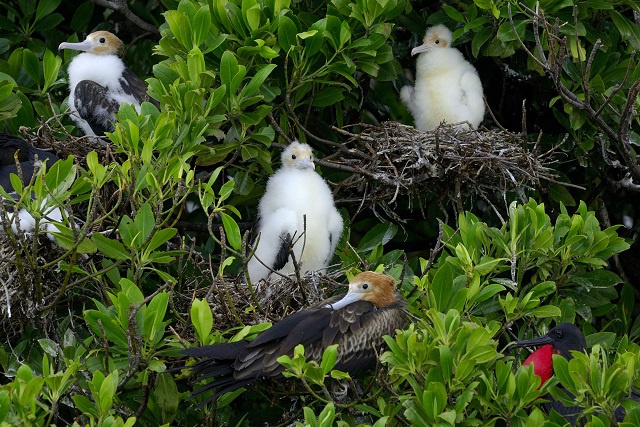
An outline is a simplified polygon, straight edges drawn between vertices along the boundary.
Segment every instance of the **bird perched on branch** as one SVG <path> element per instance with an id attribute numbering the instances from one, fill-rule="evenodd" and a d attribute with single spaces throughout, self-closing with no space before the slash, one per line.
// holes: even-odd
<path id="1" fill-rule="evenodd" d="M 194 391 L 193 396 L 211 390 L 215 391 L 214 395 L 202 403 L 213 400 L 227 392 L 235 390 L 261 378 L 280 379 L 285 368 L 276 360 L 283 355 L 292 356 L 294 348 L 299 344 L 304 344 L 307 359 L 319 362 L 325 349 L 330 345 L 337 344 L 337 361 L 334 368 L 354 374 L 373 364 L 376 359 L 376 353 L 384 343 L 383 336 L 394 334 L 395 330 L 403 327 L 406 321 L 405 310 L 406 303 L 395 291 L 395 280 L 387 275 L 371 272 L 363 272 L 352 278 L 347 295 L 333 297 L 323 301 L 308 309 L 300 311 L 284 318 L 257 336 L 253 341 L 239 341 L 183 350 L 186 355 L 203 359 L 188 368 L 200 375 L 196 381 L 212 378 L 213 381 Z"/>
<path id="2" fill-rule="evenodd" d="M 528 340 L 521 340 L 511 344 L 511 348 L 528 347 L 536 348 L 525 360 L 521 365 L 526 366 L 533 364 L 534 373 L 541 378 L 541 386 L 554 374 L 553 361 L 553 355 L 557 354 L 569 360 L 573 358 L 571 351 L 586 352 L 586 339 L 580 329 L 571 323 L 563 323 L 549 330 L 547 334 L 541 337 Z M 572 425 L 577 425 L 579 418 L 585 410 L 578 406 L 566 407 L 560 402 L 548 396 L 549 401 L 542 405 L 547 414 L 554 410 L 564 417 Z M 625 416 L 624 408 L 620 407 L 615 410 L 615 418 L 621 422 Z M 640 402 L 640 396 L 632 389 L 631 398 Z"/>
<path id="3" fill-rule="evenodd" d="M 84 52 L 74 57 L 68 68 L 70 95 L 69 93 L 68 104 L 72 113 L 71 117 L 78 125 L 86 135 L 101 135 L 114 129 L 113 122 L 121 103 L 133 103 L 139 112 L 141 102 L 148 101 L 158 106 L 158 102 L 148 96 L 146 84 L 125 66 L 119 56 L 124 52 L 123 42 L 115 35 L 107 31 L 98 31 L 88 35 L 84 42 L 74 43 L 64 42 L 59 45 L 59 50 L 66 49 L 78 50 Z"/>
<path id="4" fill-rule="evenodd" d="M 401 99 L 413 115 L 416 128 L 420 130 L 430 130 L 445 122 L 451 124 L 467 122 L 461 126 L 468 129 L 469 125 L 474 129 L 478 127 L 484 117 L 485 107 L 483 96 L 483 88 L 476 69 L 465 59 L 460 51 L 452 47 L 452 33 L 447 27 L 441 24 L 428 29 L 424 38 L 424 43 L 411 51 L 412 56 L 419 54 L 416 64 L 416 73 L 415 86 L 404 86 L 401 90 L 400 95 Z"/>
<path id="5" fill-rule="evenodd" d="M 282 152 L 282 166 L 268 181 L 265 192 L 258 206 L 258 237 L 254 245 L 254 256 L 249 260 L 247 268 L 252 283 L 268 278 L 272 271 L 278 271 L 283 274 L 294 274 L 294 265 L 290 255 L 290 247 L 302 273 L 323 269 L 328 266 L 342 233 L 343 221 L 335 206 L 332 194 L 327 184 L 321 176 L 316 173 L 311 146 L 294 141 Z"/>

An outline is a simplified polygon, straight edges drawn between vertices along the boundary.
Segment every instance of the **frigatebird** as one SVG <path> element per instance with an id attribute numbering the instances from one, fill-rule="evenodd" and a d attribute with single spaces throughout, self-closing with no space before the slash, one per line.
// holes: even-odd
<path id="1" fill-rule="evenodd" d="M 14 190 L 10 180 L 11 173 L 18 175 L 18 168 L 16 164 L 16 158 L 21 171 L 23 183 L 29 183 L 35 171 L 37 156 L 37 162 L 43 163 L 48 159 L 47 166 L 50 166 L 58 160 L 57 156 L 48 151 L 36 148 L 28 142 L 20 137 L 4 133 L 0 133 L 0 185 L 8 194 Z"/>
<path id="2" fill-rule="evenodd" d="M 23 185 L 29 184 L 37 168 L 42 166 L 45 162 L 48 168 L 59 159 L 55 154 L 35 147 L 25 140 L 13 135 L 0 133 L 0 185 L 8 195 L 14 198 L 20 198 L 16 195 L 10 179 L 11 174 L 16 174 L 21 180 Z M 35 228 L 36 220 L 25 208 L 15 210 L 6 206 L 8 223 L 0 225 L 0 235 L 11 227 L 12 233 L 17 233 L 18 228 L 25 232 L 30 232 Z M 53 236 L 49 233 L 58 231 L 55 222 L 61 222 L 63 218 L 60 208 L 56 206 L 50 206 L 44 210 L 40 223 L 40 228 L 47 230 L 49 238 L 53 241 Z M 10 198 L 3 199 L 1 203 L 10 204 L 14 201 Z M 18 165 L 20 168 L 21 176 L 18 172 Z"/>
<path id="3" fill-rule="evenodd" d="M 159 108 L 159 103 L 148 95 L 146 83 L 126 67 L 120 56 L 124 51 L 123 42 L 115 35 L 107 31 L 98 31 L 88 35 L 84 41 L 77 43 L 62 42 L 59 46 L 59 50 L 66 49 L 78 50 L 83 52 L 73 58 L 68 69 L 70 95 L 68 101 L 72 118 L 78 125 L 85 135 L 94 135 L 101 136 L 114 129 L 113 122 L 121 104 L 126 103 L 133 103 L 139 112 L 141 103 L 145 101 L 152 102 Z"/>
<path id="4" fill-rule="evenodd" d="M 343 230 L 343 220 L 335 205 L 332 193 L 327 183 L 315 170 L 312 150 L 309 145 L 293 141 L 282 153 L 282 166 L 268 181 L 265 192 L 259 203 L 258 210 L 258 238 L 256 239 L 254 255 L 248 262 L 247 269 L 252 283 L 267 278 L 274 270 L 286 275 L 296 272 L 290 255 L 290 246 L 301 273 L 325 269 L 332 258 Z"/>
<path id="5" fill-rule="evenodd" d="M 573 357 L 570 351 L 586 352 L 586 338 L 580 329 L 571 323 L 563 323 L 551 329 L 544 336 L 527 340 L 520 340 L 511 344 L 511 348 L 526 347 L 536 347 L 536 350 L 529 355 L 521 365 L 526 366 L 532 364 L 536 375 L 540 376 L 542 385 L 554 374 L 553 367 L 553 354 L 558 354 L 570 361 Z M 580 416 L 583 412 L 583 408 L 577 406 L 567 407 L 560 402 L 549 397 L 550 400 L 542 405 L 547 414 L 554 410 L 561 415 L 572 425 L 579 425 Z M 620 407 L 615 410 L 615 418 L 621 422 L 625 416 L 624 408 Z M 630 396 L 635 400 L 640 400 L 640 396 L 633 389 Z"/>
<path id="6" fill-rule="evenodd" d="M 485 106 L 483 96 L 483 88 L 478 74 L 474 66 L 468 62 L 460 51 L 452 46 L 452 32 L 444 25 L 440 24 L 429 28 L 426 33 L 422 45 L 418 46 L 411 51 L 412 56 L 419 54 L 416 64 L 415 86 L 406 85 L 401 89 L 400 98 L 413 115 L 416 129 L 428 131 L 435 128 L 443 122 L 451 124 L 466 122 L 462 127 L 476 129 L 482 121 L 485 113 Z"/>
<path id="7" fill-rule="evenodd" d="M 364 272 L 355 276 L 350 283 L 348 292 L 343 296 L 336 296 L 323 301 L 311 308 L 300 311 L 284 318 L 268 329 L 258 334 L 254 340 L 215 344 L 198 348 L 191 348 L 181 351 L 186 355 L 203 359 L 188 368 L 198 374 L 196 381 L 210 379 L 214 380 L 191 393 L 197 395 L 211 390 L 215 391 L 214 395 L 201 404 L 263 378 L 280 379 L 285 368 L 276 360 L 282 355 L 291 355 L 298 344 L 304 344 L 307 359 L 319 362 L 325 349 L 330 345 L 338 344 L 335 369 L 355 374 L 373 364 L 376 359 L 376 353 L 383 344 L 383 336 L 393 334 L 406 323 L 405 302 L 395 291 L 395 280 L 387 275 L 371 272 Z"/>

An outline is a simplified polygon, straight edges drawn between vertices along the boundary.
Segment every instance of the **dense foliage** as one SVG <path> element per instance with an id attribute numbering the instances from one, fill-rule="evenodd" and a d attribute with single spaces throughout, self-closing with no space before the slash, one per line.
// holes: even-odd
<path id="1" fill-rule="evenodd" d="M 18 202 L 40 222 L 51 207 L 63 207 L 64 217 L 52 244 L 44 232 L 11 233 L 6 209 L 0 209 L 4 229 L 1 276 L 4 290 L 0 394 L 0 425 L 311 425 L 564 425 L 564 419 L 539 409 L 546 394 L 584 408 L 583 421 L 592 426 L 615 425 L 615 411 L 622 403 L 627 412 L 623 425 L 640 425 L 640 403 L 626 399 L 632 387 L 640 388 L 640 324 L 635 313 L 640 287 L 636 238 L 640 168 L 635 150 L 639 142 L 640 66 L 634 51 L 640 48 L 640 6 L 634 1 L 578 0 L 466 0 L 425 5 L 407 0 L 308 1 L 268 0 L 183 0 L 63 3 L 59 0 L 16 0 L 0 5 L 0 125 L 5 132 L 37 136 L 34 140 L 73 141 L 70 145 L 52 145 L 62 160 L 41 170 L 27 186 L 14 179 Z M 230 303 L 230 295 L 206 290 L 235 279 L 246 264 L 246 230 L 255 218 L 256 205 L 284 144 L 294 138 L 312 144 L 320 159 L 329 158 L 344 141 L 335 129 L 391 120 L 412 122 L 398 95 L 415 63 L 408 53 L 421 40 L 427 26 L 443 22 L 454 31 L 455 44 L 478 69 L 494 119 L 486 116 L 484 126 L 522 132 L 534 152 L 555 152 L 557 183 L 523 193 L 515 190 L 495 195 L 505 206 L 491 208 L 482 200 L 423 191 L 416 195 L 420 210 L 400 200 L 394 205 L 403 223 L 385 223 L 374 209 L 362 210 L 335 194 L 347 226 L 335 258 L 334 276 L 344 282 L 362 269 L 384 271 L 398 279 L 400 292 L 409 300 L 410 324 L 387 342 L 378 367 L 357 380 L 334 370 L 336 348 L 328 348 L 321 362 L 305 360 L 303 347 L 280 360 L 294 379 L 280 384 L 267 382 L 222 396 L 216 403 L 197 408 L 204 395 L 187 401 L 192 385 L 177 368 L 183 365 L 180 348 L 252 337 L 269 326 L 269 318 L 254 296 L 245 312 L 212 313 L 211 302 L 217 298 Z M 98 29 L 111 30 L 129 43 L 124 62 L 148 83 L 150 95 L 162 105 L 122 106 L 108 148 L 87 146 L 68 116 L 66 68 L 73 54 L 56 52 L 59 42 L 80 39 Z M 555 378 L 541 386 L 532 369 L 520 366 L 521 354 L 506 350 L 511 340 L 542 334 L 554 323 L 575 322 L 587 335 L 588 352 L 570 360 L 554 359 Z M 320 161 L 322 176 L 339 184 L 350 172 Z M 247 312 L 262 322 L 244 325 Z"/>

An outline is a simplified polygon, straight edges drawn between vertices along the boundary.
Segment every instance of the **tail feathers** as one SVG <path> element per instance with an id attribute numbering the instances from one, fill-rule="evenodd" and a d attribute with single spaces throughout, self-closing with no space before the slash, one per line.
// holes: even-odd
<path id="1" fill-rule="evenodd" d="M 234 371 L 231 363 L 215 363 L 210 360 L 205 360 L 197 363 L 189 367 L 190 369 L 198 375 L 197 381 L 199 381 L 211 378 L 220 378 L 226 376 L 232 375 Z"/>
<path id="2" fill-rule="evenodd" d="M 199 408 L 228 392 L 236 390 L 244 386 L 257 379 L 257 375 L 247 378 L 238 379 L 233 376 L 236 372 L 233 366 L 238 356 L 248 345 L 248 341 L 239 341 L 230 343 L 222 343 L 201 347 L 189 348 L 181 351 L 184 355 L 203 359 L 192 365 L 186 367 L 196 374 L 196 382 L 212 379 L 212 381 L 195 390 L 191 394 L 191 399 L 208 391 L 214 391 L 214 394 L 200 403 Z"/>

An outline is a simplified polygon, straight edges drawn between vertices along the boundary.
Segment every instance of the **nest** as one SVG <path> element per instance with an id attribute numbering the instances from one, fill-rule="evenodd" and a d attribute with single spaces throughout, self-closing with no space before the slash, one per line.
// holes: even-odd
<path id="1" fill-rule="evenodd" d="M 200 270 L 194 275 L 199 279 L 194 279 L 181 289 L 174 289 L 173 295 L 175 307 L 182 317 L 187 318 L 194 298 L 206 299 L 210 306 L 214 317 L 214 330 L 225 331 L 244 325 L 251 325 L 267 321 L 275 322 L 286 316 L 320 302 L 345 286 L 336 280 L 342 272 L 331 273 L 311 272 L 300 275 L 299 279 L 293 276 L 282 276 L 275 273 L 266 281 L 260 281 L 250 287 L 238 279 L 234 280 L 225 276 L 211 279 L 211 272 L 217 271 L 217 266 L 212 265 L 204 261 L 192 263 Z M 181 338 L 191 340 L 192 329 L 188 322 L 182 324 L 176 329 Z M 191 252 L 192 262 L 202 257 L 198 252 Z"/>
<path id="2" fill-rule="evenodd" d="M 488 201 L 497 193 L 501 195 L 511 190 L 523 195 L 524 189 L 540 189 L 544 183 L 556 183 L 557 174 L 547 166 L 551 163 L 550 152 L 540 156 L 534 150 L 528 149 L 525 135 L 511 133 L 504 130 L 464 130 L 460 126 L 442 125 L 432 131 L 425 132 L 396 122 L 385 122 L 378 126 L 359 124 L 360 132 L 355 133 L 345 129 L 335 129 L 347 138 L 345 145 L 334 154 L 325 159 L 327 166 L 354 173 L 338 185 L 347 196 L 342 202 L 359 204 L 360 208 L 380 206 L 393 220 L 403 221 L 392 208 L 402 196 L 407 199 L 411 211 L 417 195 L 418 205 L 424 216 L 422 198 L 427 193 L 439 195 L 439 203 L 453 201 L 458 210 L 462 210 L 462 200 L 469 196 L 479 197 Z"/>

